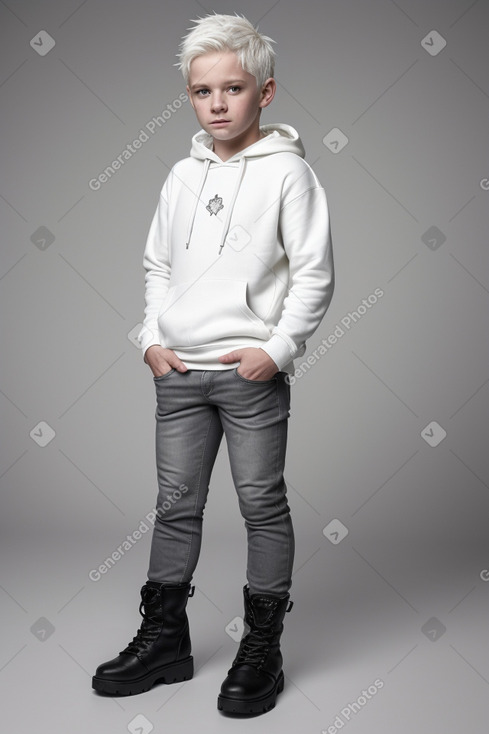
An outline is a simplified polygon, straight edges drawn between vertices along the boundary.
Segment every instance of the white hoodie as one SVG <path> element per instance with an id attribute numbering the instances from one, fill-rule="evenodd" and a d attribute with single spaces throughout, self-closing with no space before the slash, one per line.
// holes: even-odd
<path id="1" fill-rule="evenodd" d="M 304 148 L 296 130 L 285 123 L 261 125 L 261 139 L 223 162 L 212 150 L 212 137 L 203 130 L 193 136 L 190 157 L 176 163 L 164 184 L 149 232 L 144 254 L 146 308 L 144 323 L 138 337 L 144 354 L 149 347 L 156 344 L 172 349 L 189 369 L 218 370 L 234 368 L 238 363 L 220 364 L 218 357 L 238 348 L 259 347 L 266 351 L 280 370 L 292 373 L 294 368 L 292 360 L 304 354 L 306 341 L 317 328 L 333 296 L 334 278 L 329 212 L 325 192 L 312 169 L 304 159 Z"/>

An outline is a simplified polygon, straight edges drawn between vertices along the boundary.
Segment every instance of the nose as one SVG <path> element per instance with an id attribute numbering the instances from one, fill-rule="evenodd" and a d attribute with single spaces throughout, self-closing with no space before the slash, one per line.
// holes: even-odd
<path id="1" fill-rule="evenodd" d="M 219 92 L 212 95 L 211 104 L 211 110 L 215 113 L 220 111 L 224 111 L 226 108 L 226 104 L 222 94 Z"/>

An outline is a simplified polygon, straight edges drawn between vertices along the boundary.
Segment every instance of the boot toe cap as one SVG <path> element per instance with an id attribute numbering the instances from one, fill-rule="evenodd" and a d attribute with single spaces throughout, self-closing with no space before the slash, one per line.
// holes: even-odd
<path id="1" fill-rule="evenodd" d="M 129 655 L 121 654 L 109 661 L 103 663 L 98 666 L 95 673 L 95 678 L 104 678 L 123 681 L 129 677 L 138 676 L 147 672 L 138 658 L 134 655 Z"/>
<path id="2" fill-rule="evenodd" d="M 232 669 L 222 684 L 221 689 L 221 695 L 238 700 L 253 699 L 258 696 L 262 696 L 273 690 L 275 683 L 274 679 L 267 674 L 254 668 L 253 666 L 244 664 L 242 666 Z"/>

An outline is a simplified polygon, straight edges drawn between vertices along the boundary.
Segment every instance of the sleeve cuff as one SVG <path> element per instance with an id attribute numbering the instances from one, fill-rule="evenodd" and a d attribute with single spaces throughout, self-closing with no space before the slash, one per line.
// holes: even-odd
<path id="1" fill-rule="evenodd" d="M 274 334 L 271 338 L 260 347 L 262 349 L 271 357 L 280 371 L 291 362 L 297 350 L 289 345 L 289 342 L 285 340 L 280 334 Z"/>
<path id="2" fill-rule="evenodd" d="M 143 361 L 147 350 L 150 346 L 157 345 L 161 346 L 160 338 L 159 340 L 157 333 L 145 326 L 143 326 L 137 337 L 137 339 L 139 342 L 143 357 Z"/>

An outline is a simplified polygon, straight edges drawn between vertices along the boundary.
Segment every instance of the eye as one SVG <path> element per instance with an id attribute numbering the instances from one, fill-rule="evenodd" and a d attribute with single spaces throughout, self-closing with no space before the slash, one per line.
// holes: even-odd
<path id="1" fill-rule="evenodd" d="M 229 88 L 231 91 L 235 90 L 233 91 L 238 91 L 238 93 L 241 89 L 241 87 L 239 86 L 234 85 Z"/>
<path id="2" fill-rule="evenodd" d="M 206 93 L 210 91 L 209 90 L 204 88 L 205 89 L 201 89 L 197 90 L 196 95 L 199 96 L 206 96 Z"/>

